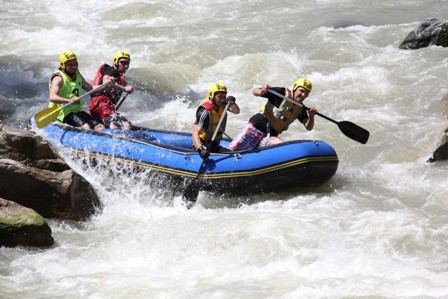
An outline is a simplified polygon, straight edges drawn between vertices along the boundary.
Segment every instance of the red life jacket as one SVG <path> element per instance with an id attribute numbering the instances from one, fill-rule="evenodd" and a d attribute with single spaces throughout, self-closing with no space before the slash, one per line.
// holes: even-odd
<path id="1" fill-rule="evenodd" d="M 102 78 L 103 76 L 102 71 L 103 71 L 105 67 L 109 67 L 109 65 L 105 63 L 104 63 L 98 67 L 96 74 L 92 81 L 92 85 L 96 86 L 102 84 Z"/>
<path id="2" fill-rule="evenodd" d="M 92 85 L 96 86 L 101 84 L 103 83 L 102 80 L 104 75 L 103 72 L 106 67 L 112 67 L 107 64 L 108 63 L 102 63 L 98 68 L 95 76 L 92 81 Z M 125 79 L 125 74 L 119 74 L 119 77 L 115 77 L 117 83 L 123 86 L 126 86 L 127 84 L 126 80 Z"/>
<path id="3" fill-rule="evenodd" d="M 98 93 L 93 93 L 92 97 L 103 95 L 107 96 L 111 102 L 115 105 L 116 103 L 119 99 L 120 98 L 123 91 L 109 88 L 107 88 L 107 89 Z M 103 83 L 104 70 L 107 68 L 112 67 L 106 63 L 102 63 L 98 68 L 95 76 L 92 81 L 92 85 L 95 86 L 99 85 Z M 117 70 L 116 73 L 119 77 L 115 76 L 113 77 L 117 80 L 115 82 L 120 85 L 124 86 L 128 85 L 125 79 L 125 74 L 120 74 Z"/>
<path id="4" fill-rule="evenodd" d="M 89 106 L 90 113 L 95 117 L 103 121 L 106 115 L 111 115 L 117 113 L 115 106 L 121 95 L 123 91 L 113 88 L 106 88 L 105 90 L 93 94 Z M 92 85 L 96 86 L 103 83 L 104 70 L 112 66 L 107 65 L 109 64 L 104 63 L 98 67 L 96 74 L 92 81 Z M 125 75 L 123 74 L 119 74 L 117 70 L 116 74 L 120 77 L 113 77 L 117 80 L 115 82 L 123 86 L 126 86 Z"/>

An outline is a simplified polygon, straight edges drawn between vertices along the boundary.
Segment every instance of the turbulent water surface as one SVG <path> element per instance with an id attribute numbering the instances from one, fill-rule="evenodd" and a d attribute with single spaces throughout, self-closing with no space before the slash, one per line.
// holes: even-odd
<path id="1" fill-rule="evenodd" d="M 134 124 L 172 130 L 190 131 L 195 109 L 213 82 L 222 81 L 237 99 L 242 112 L 229 117 L 227 134 L 234 136 L 264 101 L 251 95 L 251 89 L 263 83 L 290 87 L 298 76 L 307 76 L 313 81 L 313 90 L 306 102 L 334 120 L 348 120 L 370 131 L 370 140 L 365 146 L 344 136 L 335 124 L 317 116 L 314 131 L 306 132 L 300 124 L 294 124 L 281 136 L 285 139 L 318 139 L 330 143 L 338 153 L 340 166 L 335 176 L 322 187 L 240 198 L 224 198 L 201 192 L 198 205 L 187 211 L 178 195 L 152 189 L 117 173 L 109 177 L 96 168 L 81 171 L 94 186 L 104 204 L 104 212 L 85 223 L 49 220 L 56 243 L 51 249 L 0 248 L 0 298 L 448 298 L 448 166 L 447 162 L 427 163 L 448 121 L 441 113 L 447 92 L 448 49 L 440 47 L 430 47 L 414 51 L 398 50 L 400 42 L 427 17 L 448 20 L 446 0 L 408 1 L 316 0 L 312 1 L 232 0 L 202 1 L 66 1 L 18 0 L 1 2 L 0 61 L 0 121 L 14 127 L 25 128 L 28 117 L 47 106 L 49 76 L 58 66 L 58 55 L 69 48 L 77 54 L 81 72 L 90 80 L 102 62 L 110 62 L 115 51 L 125 49 L 133 56 L 127 79 L 137 88 L 120 109 Z"/>

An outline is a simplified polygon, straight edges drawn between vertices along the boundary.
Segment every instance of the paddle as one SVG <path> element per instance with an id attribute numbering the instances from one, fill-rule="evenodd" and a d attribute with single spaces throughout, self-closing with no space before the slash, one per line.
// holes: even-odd
<path id="1" fill-rule="evenodd" d="M 369 131 L 351 122 L 347 121 L 336 121 L 318 112 L 316 114 L 338 125 L 339 128 L 343 134 L 350 138 L 363 144 L 367 143 L 369 136 Z M 267 91 L 289 102 L 299 106 L 303 107 L 309 111 L 309 108 L 300 103 L 293 100 L 273 90 L 270 89 Z"/>
<path id="2" fill-rule="evenodd" d="M 49 107 L 42 110 L 38 112 L 34 115 L 34 118 L 36 125 L 39 129 L 42 128 L 55 121 L 61 110 L 75 103 L 76 102 L 71 102 L 62 106 L 56 107 Z M 107 82 L 102 84 L 96 87 L 90 91 L 79 97 L 83 98 L 90 94 L 99 90 L 105 86 L 111 83 L 113 81 L 109 81 Z"/>
<path id="3" fill-rule="evenodd" d="M 200 177 L 199 176 L 202 172 L 203 167 L 206 160 L 203 160 L 198 170 L 197 176 L 193 179 L 193 180 L 184 190 L 182 195 L 185 200 L 186 200 L 187 204 L 187 208 L 191 208 L 196 201 L 200 190 L 200 186 L 198 185 L 196 180 Z M 226 106 L 225 106 L 223 114 L 221 116 L 217 126 L 212 137 L 211 142 L 212 143 L 214 142 L 218 132 L 227 113 L 228 109 L 230 105 L 230 102 L 227 102 Z"/>
<path id="4" fill-rule="evenodd" d="M 215 130 L 211 140 L 211 143 L 213 143 L 220 128 L 225 117 L 227 113 L 227 111 L 230 105 L 230 101 L 228 101 L 224 109 L 224 111 L 219 121 L 216 129 Z"/>
<path id="5" fill-rule="evenodd" d="M 118 110 L 126 98 L 127 98 L 128 94 L 129 93 L 123 92 L 119 100 L 115 106 L 115 109 Z"/>

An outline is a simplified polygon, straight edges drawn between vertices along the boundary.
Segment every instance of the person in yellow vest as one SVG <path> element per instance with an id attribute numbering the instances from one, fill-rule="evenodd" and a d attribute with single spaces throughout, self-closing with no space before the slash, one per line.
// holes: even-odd
<path id="1" fill-rule="evenodd" d="M 252 116 L 246 126 L 232 141 L 229 145 L 230 149 L 235 151 L 240 150 L 247 150 L 271 145 L 283 142 L 278 136 L 289 128 L 289 125 L 296 120 L 302 123 L 308 132 L 314 128 L 314 119 L 317 111 L 315 107 L 310 107 L 307 109 L 301 106 L 312 90 L 312 84 L 309 79 L 302 77 L 296 80 L 292 90 L 284 87 L 272 87 L 268 84 L 264 84 L 260 87 L 254 88 L 252 92 L 254 96 L 259 96 L 267 98 L 267 102 L 262 108 L 260 112 Z M 296 102 L 301 105 L 296 105 L 280 97 L 269 92 L 270 89 Z"/>
<path id="2" fill-rule="evenodd" d="M 224 152 L 229 150 L 219 145 L 226 127 L 227 118 L 227 114 L 223 115 L 225 107 L 229 102 L 228 111 L 239 115 L 240 109 L 236 102 L 235 96 L 227 96 L 227 87 L 221 83 L 215 83 L 210 87 L 208 95 L 197 109 L 195 122 L 193 126 L 192 136 L 193 142 L 193 149 L 199 152 L 200 155 L 203 160 L 207 160 L 211 152 Z M 217 128 L 222 116 L 223 118 L 220 128 Z M 212 140 L 216 130 L 218 130 L 214 140 Z"/>
<path id="3" fill-rule="evenodd" d="M 93 89 L 92 85 L 86 81 L 79 71 L 77 57 L 72 51 L 64 51 L 59 58 L 60 65 L 59 69 L 52 74 L 49 83 L 49 88 L 50 92 L 49 97 L 49 107 L 60 107 L 70 103 L 74 103 L 63 108 L 56 119 L 62 122 L 77 127 L 81 127 L 85 129 L 93 129 L 99 131 L 105 129 L 104 125 L 93 118 L 87 112 L 83 111 L 83 100 L 80 98 L 84 90 L 89 91 Z"/>

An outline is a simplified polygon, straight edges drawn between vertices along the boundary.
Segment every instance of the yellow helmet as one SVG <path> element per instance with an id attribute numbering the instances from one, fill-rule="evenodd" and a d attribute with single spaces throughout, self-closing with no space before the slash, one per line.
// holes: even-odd
<path id="1" fill-rule="evenodd" d="M 61 65 L 61 67 L 64 67 L 64 65 L 67 61 L 75 59 L 77 59 L 77 57 L 75 53 L 72 51 L 68 50 L 64 52 L 59 56 L 59 61 Z"/>
<path id="2" fill-rule="evenodd" d="M 209 90 L 209 97 L 208 95 L 209 100 L 211 100 L 213 99 L 216 92 L 223 92 L 227 93 L 227 87 L 223 84 L 218 82 L 212 85 Z"/>
<path id="3" fill-rule="evenodd" d="M 113 64 L 115 65 L 117 64 L 119 59 L 121 58 L 125 58 L 129 60 L 130 61 L 131 59 L 130 54 L 127 52 L 123 50 L 121 51 L 119 51 L 114 54 L 113 60 Z"/>
<path id="4" fill-rule="evenodd" d="M 310 80 L 306 78 L 302 77 L 298 79 L 297 79 L 294 84 L 293 89 L 294 92 L 298 87 L 302 87 L 308 91 L 309 92 L 311 92 L 312 88 L 312 84 Z"/>

